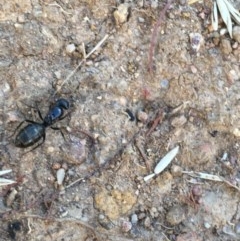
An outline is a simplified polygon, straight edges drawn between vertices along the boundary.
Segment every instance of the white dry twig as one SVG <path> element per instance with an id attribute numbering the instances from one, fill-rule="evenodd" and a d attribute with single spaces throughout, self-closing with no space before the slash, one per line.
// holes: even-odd
<path id="1" fill-rule="evenodd" d="M 1 178 L 0 179 L 0 186 L 3 186 L 15 183 L 15 181 L 9 179 Z M 4 175 L 11 172 L 13 170 L 10 169 L 8 170 L 4 170 L 0 171 L 0 176 Z"/>
<path id="2" fill-rule="evenodd" d="M 87 59 L 99 48 L 100 48 L 103 43 L 108 39 L 109 35 L 107 34 L 106 34 L 103 39 L 99 41 L 97 45 L 88 53 L 85 57 L 77 66 L 67 77 L 62 83 L 59 88 L 59 89 L 55 91 L 54 95 L 55 97 L 56 93 L 60 91 L 65 83 L 69 81 L 69 80 L 77 71 L 86 60 Z"/>
<path id="3" fill-rule="evenodd" d="M 176 147 L 167 153 L 159 162 L 156 166 L 154 170 L 154 173 L 148 175 L 144 177 L 144 181 L 146 182 L 152 178 L 156 175 L 162 172 L 171 162 L 175 157 L 179 151 L 179 146 Z"/>

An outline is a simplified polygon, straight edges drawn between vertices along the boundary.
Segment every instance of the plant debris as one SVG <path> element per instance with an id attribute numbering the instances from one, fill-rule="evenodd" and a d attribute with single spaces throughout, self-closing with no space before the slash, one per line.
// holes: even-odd
<path id="1" fill-rule="evenodd" d="M 161 159 L 157 165 L 154 170 L 154 173 L 153 173 L 149 175 L 144 177 L 144 181 L 148 181 L 149 180 L 156 175 L 162 172 L 171 162 L 175 157 L 179 151 L 179 146 L 176 147 L 170 151 Z"/>
<path id="2" fill-rule="evenodd" d="M 2 178 L 0 178 L 0 186 L 10 185 L 11 184 L 15 183 L 15 181 L 13 180 Z M 0 171 L 0 176 L 7 174 L 13 171 L 10 169 L 8 170 L 4 170 Z"/>
<path id="3" fill-rule="evenodd" d="M 212 17 L 212 22 L 213 30 L 215 30 L 215 32 L 218 28 L 218 14 L 217 7 L 223 20 L 227 27 L 227 29 L 231 38 L 232 38 L 232 27 L 233 23 L 232 22 L 232 18 L 236 23 L 236 24 L 240 25 L 240 14 L 232 5 L 228 0 L 217 0 L 213 2 L 212 12 L 211 19 Z"/>

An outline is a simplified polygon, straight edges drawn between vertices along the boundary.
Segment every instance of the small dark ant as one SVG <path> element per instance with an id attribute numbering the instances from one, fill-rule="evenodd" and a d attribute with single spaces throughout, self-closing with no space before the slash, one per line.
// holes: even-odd
<path id="1" fill-rule="evenodd" d="M 45 134 L 47 126 L 55 130 L 59 130 L 59 128 L 50 126 L 59 121 L 63 119 L 68 115 L 64 115 L 64 110 L 65 110 L 69 109 L 70 105 L 68 101 L 66 99 L 60 98 L 62 99 L 58 99 L 55 103 L 50 109 L 44 119 L 39 109 L 37 107 L 38 114 L 40 118 L 40 119 L 44 122 L 40 123 L 30 120 L 27 119 L 21 122 L 14 132 L 14 135 L 21 126 L 25 122 L 31 123 L 29 124 L 20 130 L 18 134 L 17 134 L 14 142 L 15 146 L 21 148 L 25 148 L 33 145 L 36 143 L 42 138 L 42 142 L 32 149 L 33 150 L 35 149 L 44 143 L 46 134 Z M 61 133 L 63 136 L 62 132 Z"/>
<path id="2" fill-rule="evenodd" d="M 21 230 L 21 224 L 22 226 L 21 222 L 17 221 L 15 221 L 13 222 L 8 224 L 8 232 L 10 237 L 14 240 L 15 240 L 16 235 L 16 231 L 17 232 Z"/>

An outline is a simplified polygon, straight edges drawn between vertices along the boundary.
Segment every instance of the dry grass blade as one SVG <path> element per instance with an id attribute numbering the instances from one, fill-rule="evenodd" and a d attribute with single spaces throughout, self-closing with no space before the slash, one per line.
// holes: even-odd
<path id="1" fill-rule="evenodd" d="M 232 17 L 236 23 L 240 25 L 240 13 L 227 1 L 229 0 L 224 0 L 227 7 Z"/>
<path id="2" fill-rule="evenodd" d="M 1 178 L 0 179 L 0 186 L 10 185 L 11 184 L 15 183 L 15 181 L 9 179 Z"/>
<path id="3" fill-rule="evenodd" d="M 226 4 L 225 0 L 216 0 L 218 7 L 220 13 L 223 20 L 227 27 L 229 33 L 232 39 L 232 23 L 230 13 Z"/>
<path id="4" fill-rule="evenodd" d="M 0 186 L 3 186 L 15 183 L 15 181 L 9 179 L 1 178 L 0 179 Z M 8 170 L 4 170 L 0 171 L 0 176 L 4 175 L 11 172 L 13 170 L 10 169 Z"/>
<path id="5" fill-rule="evenodd" d="M 1 170 L 0 172 L 0 176 L 4 175 L 13 171 L 10 169 L 8 170 Z"/>
<path id="6" fill-rule="evenodd" d="M 183 173 L 190 175 L 190 176 L 200 178 L 214 181 L 218 181 L 222 182 L 223 180 L 223 178 L 219 177 L 220 176 L 205 173 L 199 172 L 191 172 L 183 171 Z"/>
<path id="7" fill-rule="evenodd" d="M 213 4 L 211 16 L 212 26 L 214 31 L 217 31 L 218 29 L 218 20 L 217 5 L 215 1 Z"/>
<path id="8" fill-rule="evenodd" d="M 224 178 L 223 177 L 211 174 L 204 173 L 200 172 L 187 171 L 183 171 L 182 173 L 187 174 L 193 177 L 209 180 L 214 181 L 223 182 L 236 189 L 239 191 L 240 191 L 240 188 L 234 185 L 230 182 Z"/>

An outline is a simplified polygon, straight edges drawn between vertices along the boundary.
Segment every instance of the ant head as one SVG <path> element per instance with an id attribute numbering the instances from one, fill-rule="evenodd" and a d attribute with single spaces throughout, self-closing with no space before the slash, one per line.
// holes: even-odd
<path id="1" fill-rule="evenodd" d="M 61 98 L 62 99 L 58 99 L 56 102 L 55 106 L 66 109 L 69 109 L 70 105 L 68 100 Z"/>

